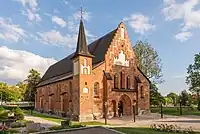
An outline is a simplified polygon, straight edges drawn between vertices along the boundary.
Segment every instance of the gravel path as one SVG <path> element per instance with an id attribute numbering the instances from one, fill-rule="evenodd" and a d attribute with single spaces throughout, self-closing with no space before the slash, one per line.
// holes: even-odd
<path id="1" fill-rule="evenodd" d="M 150 125 L 155 123 L 156 124 L 171 124 L 179 126 L 183 128 L 187 128 L 192 127 L 194 131 L 195 130 L 200 131 L 200 116 L 176 116 L 164 115 L 164 118 L 162 119 L 160 118 L 160 114 L 151 114 L 147 115 L 143 115 L 138 117 L 136 117 L 136 122 L 134 123 L 132 119 L 134 118 L 130 117 L 125 117 L 113 119 L 109 119 L 108 122 L 108 124 L 116 124 L 113 126 L 110 127 L 145 127 L 150 126 Z M 104 122 L 104 120 L 102 119 L 97 121 Z"/>
<path id="2" fill-rule="evenodd" d="M 60 125 L 60 124 L 55 122 L 46 120 L 41 118 L 28 115 L 26 115 L 25 118 L 25 120 L 30 120 L 35 122 L 36 123 L 41 123 L 41 127 L 48 128 L 56 125 Z"/>

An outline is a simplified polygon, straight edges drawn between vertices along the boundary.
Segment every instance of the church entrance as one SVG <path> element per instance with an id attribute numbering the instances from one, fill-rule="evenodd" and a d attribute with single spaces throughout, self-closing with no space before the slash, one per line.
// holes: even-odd
<path id="1" fill-rule="evenodd" d="M 120 118 L 123 114 L 123 102 L 121 100 L 118 104 L 118 115 Z"/>
<path id="2" fill-rule="evenodd" d="M 127 116 L 131 115 L 131 107 L 132 109 L 131 101 L 130 97 L 127 95 L 122 95 L 120 98 L 119 102 L 118 103 L 118 113 L 119 117 L 124 116 L 124 115 Z"/>

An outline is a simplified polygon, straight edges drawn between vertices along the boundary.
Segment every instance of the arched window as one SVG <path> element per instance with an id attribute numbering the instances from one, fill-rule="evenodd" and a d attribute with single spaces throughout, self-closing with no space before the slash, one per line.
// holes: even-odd
<path id="1" fill-rule="evenodd" d="M 70 80 L 69 85 L 69 101 L 72 101 L 72 95 L 73 97 L 72 92 L 72 82 Z"/>
<path id="2" fill-rule="evenodd" d="M 100 83 L 96 82 L 94 84 L 94 97 L 99 97 L 99 84 Z"/>
<path id="3" fill-rule="evenodd" d="M 123 72 L 121 72 L 121 76 L 120 81 L 121 89 L 125 89 L 125 81 L 126 77 L 125 79 L 125 73 Z"/>
<path id="4" fill-rule="evenodd" d="M 88 74 L 88 69 L 86 68 L 83 69 L 83 74 Z"/>
<path id="5" fill-rule="evenodd" d="M 141 92 L 140 90 L 141 96 L 141 98 L 144 98 L 144 88 L 145 87 L 141 86 Z"/>
<path id="6" fill-rule="evenodd" d="M 115 74 L 114 77 L 114 88 L 117 89 L 119 88 L 119 81 L 118 74 Z"/>
<path id="7" fill-rule="evenodd" d="M 126 81 L 127 89 L 130 89 L 130 76 L 127 76 Z"/>

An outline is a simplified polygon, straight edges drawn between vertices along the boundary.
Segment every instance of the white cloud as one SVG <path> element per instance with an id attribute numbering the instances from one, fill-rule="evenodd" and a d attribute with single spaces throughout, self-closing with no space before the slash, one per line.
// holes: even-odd
<path id="1" fill-rule="evenodd" d="M 72 15 L 73 16 L 68 17 L 68 21 L 66 22 L 61 18 L 56 16 L 50 15 L 52 14 L 45 13 L 45 15 L 52 17 L 52 22 L 53 22 L 61 26 L 62 27 L 67 27 L 69 31 L 67 34 L 63 35 L 58 31 L 57 30 L 53 30 L 44 32 L 38 32 L 39 37 L 40 41 L 44 44 L 59 45 L 64 46 L 68 48 L 75 48 L 76 46 L 77 40 L 80 18 L 78 18 L 78 14 L 77 12 Z M 97 37 L 95 36 L 89 31 L 85 28 L 85 32 L 87 37 L 89 37 L 89 40 L 92 40 Z M 91 17 L 90 13 L 86 13 L 89 15 L 85 15 L 88 17 L 83 17 L 83 19 L 88 22 Z"/>
<path id="2" fill-rule="evenodd" d="M 156 26 L 152 24 L 150 24 L 149 19 L 149 18 L 145 16 L 140 13 L 135 13 L 137 14 L 133 14 L 128 17 L 127 17 L 122 20 L 127 21 L 131 28 L 133 28 L 136 33 L 144 34 L 145 32 L 155 29 Z"/>
<path id="3" fill-rule="evenodd" d="M 67 5 L 70 3 L 66 0 L 63 0 L 63 2 Z"/>
<path id="4" fill-rule="evenodd" d="M 2 39 L 9 42 L 17 42 L 21 40 L 23 40 L 24 37 L 27 36 L 25 31 L 18 25 L 12 24 L 11 22 L 13 21 L 10 19 L 11 20 L 0 17 L 0 39 Z"/>
<path id="5" fill-rule="evenodd" d="M 57 24 L 61 26 L 61 27 L 65 27 L 66 26 L 66 22 L 61 18 L 57 16 L 52 16 L 52 22 Z"/>
<path id="6" fill-rule="evenodd" d="M 187 0 L 182 3 L 178 3 L 174 0 L 164 0 L 164 7 L 162 11 L 164 15 L 166 20 L 178 20 L 178 19 L 183 21 L 183 24 L 182 31 L 186 31 L 193 28 L 200 28 L 200 9 L 196 9 L 196 7 L 199 3 L 200 1 L 198 0 Z"/>
<path id="7" fill-rule="evenodd" d="M 19 2 L 25 7 L 28 5 L 29 5 L 29 7 L 36 10 L 36 9 L 38 5 L 37 0 L 15 0 Z"/>
<path id="8" fill-rule="evenodd" d="M 25 10 L 22 11 L 22 15 L 24 15 L 28 17 L 29 24 L 30 23 L 34 21 L 39 22 L 37 21 L 41 21 L 41 18 L 39 14 L 38 13 L 39 9 L 38 8 L 38 0 L 14 0 L 19 2 L 24 6 Z"/>
<path id="9" fill-rule="evenodd" d="M 26 9 L 26 11 L 22 11 L 22 14 L 28 17 L 29 22 L 36 21 L 36 22 L 41 21 L 41 19 L 40 15 L 36 13 L 30 9 Z"/>
<path id="10" fill-rule="evenodd" d="M 38 33 L 39 37 L 40 35 L 40 40 L 45 44 L 60 45 L 61 45 L 65 46 L 69 48 L 73 48 L 77 46 L 76 45 L 77 35 L 73 34 L 69 35 L 68 34 L 64 36 L 62 35 L 61 34 L 59 31 L 53 30 L 48 32 Z"/>
<path id="11" fill-rule="evenodd" d="M 187 76 L 185 75 L 176 75 L 174 76 L 171 77 L 175 79 L 178 78 L 185 78 Z"/>
<path id="12" fill-rule="evenodd" d="M 192 35 L 192 33 L 188 32 L 181 32 L 175 35 L 175 37 L 176 39 L 182 41 L 180 42 L 184 42 L 189 39 Z"/>
<path id="13" fill-rule="evenodd" d="M 60 13 L 60 11 L 58 9 L 54 8 L 53 12 L 56 13 Z"/>
<path id="14" fill-rule="evenodd" d="M 4 81 L 8 82 L 12 80 L 19 81 L 21 81 L 25 79 L 28 74 L 29 70 L 32 68 L 37 70 L 42 74 L 44 73 L 49 66 L 56 62 L 56 60 L 52 58 L 45 58 L 26 51 L 9 49 L 5 46 L 1 46 L 0 49 L 0 81 Z"/>

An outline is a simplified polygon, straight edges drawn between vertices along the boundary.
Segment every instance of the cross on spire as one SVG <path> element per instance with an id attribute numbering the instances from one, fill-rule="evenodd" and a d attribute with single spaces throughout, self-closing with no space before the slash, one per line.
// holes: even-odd
<path id="1" fill-rule="evenodd" d="M 79 10 L 80 11 L 80 15 L 82 21 L 83 20 L 83 16 L 84 12 L 82 6 L 81 6 Z"/>

